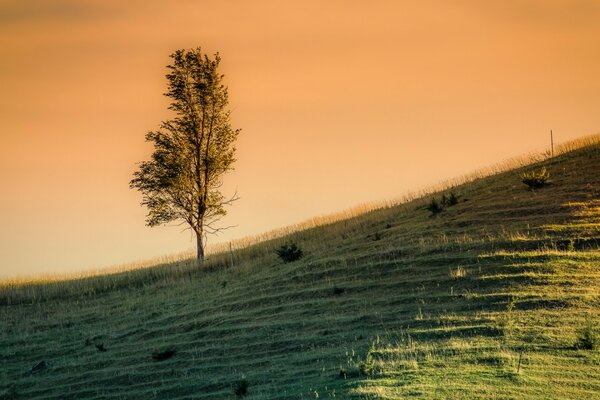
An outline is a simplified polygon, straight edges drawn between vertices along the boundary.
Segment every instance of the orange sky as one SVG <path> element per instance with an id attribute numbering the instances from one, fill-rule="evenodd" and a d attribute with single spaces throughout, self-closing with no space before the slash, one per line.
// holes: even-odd
<path id="1" fill-rule="evenodd" d="M 77 271 L 182 251 L 195 245 L 190 235 L 176 227 L 146 228 L 139 194 L 127 188 L 136 163 L 150 154 L 143 135 L 168 117 L 164 75 L 172 50 L 200 46 L 209 53 L 220 51 L 230 93 L 233 126 L 241 128 L 236 171 L 225 178 L 227 194 L 236 189 L 241 197 L 224 223 L 239 225 L 211 242 L 257 233 L 369 201 L 383 200 L 546 145 L 551 127 L 559 142 L 600 131 L 600 2 L 567 0 L 437 1 L 157 1 L 1 0 L 0 5 L 0 153 L 0 276 Z"/>

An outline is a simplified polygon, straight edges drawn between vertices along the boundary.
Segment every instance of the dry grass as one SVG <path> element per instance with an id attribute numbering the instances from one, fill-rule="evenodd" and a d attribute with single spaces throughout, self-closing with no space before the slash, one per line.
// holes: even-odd
<path id="1" fill-rule="evenodd" d="M 223 259 L 227 258 L 231 250 L 235 252 L 243 251 L 302 232 L 309 232 L 317 228 L 334 224 L 363 216 L 374 211 L 396 208 L 399 206 L 427 201 L 430 196 L 460 187 L 468 189 L 469 183 L 509 171 L 516 170 L 537 163 L 550 160 L 549 151 L 541 153 L 530 153 L 509 159 L 456 178 L 444 181 L 415 192 L 408 192 L 395 199 L 361 204 L 346 210 L 312 218 L 302 222 L 262 233 L 227 242 L 212 244 L 207 247 L 208 264 L 223 264 Z M 196 264 L 193 260 L 195 254 L 192 249 L 182 253 L 167 255 L 120 265 L 74 273 L 56 274 L 56 273 L 31 276 L 24 276 L 0 280 L 0 288 L 8 286 L 34 285 L 58 281 L 89 278 L 100 275 L 119 274 L 162 265 L 179 265 L 184 269 Z M 556 145 L 554 158 L 579 149 L 600 144 L 600 134 L 594 134 Z"/>

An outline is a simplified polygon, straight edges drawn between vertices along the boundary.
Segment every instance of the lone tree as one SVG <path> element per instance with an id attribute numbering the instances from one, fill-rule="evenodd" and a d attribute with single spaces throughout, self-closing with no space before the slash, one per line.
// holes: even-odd
<path id="1" fill-rule="evenodd" d="M 131 188 L 139 190 L 143 196 L 141 204 L 148 208 L 146 223 L 149 227 L 176 221 L 186 225 L 195 233 L 197 244 L 197 258 L 201 263 L 204 259 L 204 247 L 207 234 L 214 234 L 226 228 L 219 228 L 213 225 L 226 215 L 225 206 L 230 205 L 238 197 L 225 198 L 220 191 L 223 175 L 230 170 L 235 159 L 235 148 L 233 144 L 240 131 L 231 128 L 227 86 L 222 84 L 223 76 L 218 71 L 221 58 L 217 52 L 212 59 L 198 49 L 178 50 L 170 56 L 172 60 L 167 76 L 169 90 L 164 94 L 171 99 L 169 109 L 175 112 L 175 116 L 161 123 L 160 129 L 146 133 L 146 141 L 154 143 L 154 150 L 149 161 L 141 162 L 130 183 Z"/>

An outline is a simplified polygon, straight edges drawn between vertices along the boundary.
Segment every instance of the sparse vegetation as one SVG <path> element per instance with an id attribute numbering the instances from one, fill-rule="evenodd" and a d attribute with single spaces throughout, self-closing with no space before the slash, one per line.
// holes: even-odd
<path id="1" fill-rule="evenodd" d="M 375 350 L 373 343 L 362 361 L 360 361 L 358 366 L 360 375 L 365 376 L 370 376 L 374 374 L 376 369 L 375 361 L 373 356 L 374 348 Z"/>
<path id="2" fill-rule="evenodd" d="M 530 190 L 537 189 L 543 187 L 548 183 L 548 179 L 550 178 L 550 174 L 546 167 L 542 167 L 538 170 L 526 172 L 521 175 L 522 182 L 527 185 Z"/>
<path id="3" fill-rule="evenodd" d="M 299 260 L 303 257 L 303 251 L 294 243 L 282 245 L 279 249 L 275 250 L 276 253 L 283 262 L 288 263 Z"/>

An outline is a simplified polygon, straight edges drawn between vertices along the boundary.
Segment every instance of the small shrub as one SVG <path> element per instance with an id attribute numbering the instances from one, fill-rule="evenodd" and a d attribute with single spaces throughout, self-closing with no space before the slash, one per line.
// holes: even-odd
<path id="1" fill-rule="evenodd" d="M 426 207 L 426 209 L 432 213 L 432 215 L 436 215 L 441 212 L 443 211 L 443 206 L 438 202 L 436 198 L 432 198 L 430 202 Z"/>
<path id="2" fill-rule="evenodd" d="M 439 203 L 436 197 L 432 198 L 430 202 L 425 208 L 432 213 L 433 216 L 443 211 L 447 208 L 458 204 L 458 197 L 455 192 L 451 192 L 447 195 L 443 194 Z"/>
<path id="3" fill-rule="evenodd" d="M 280 257 L 280 259 L 286 263 L 292 262 L 298 260 L 303 257 L 303 251 L 294 243 L 290 244 L 287 244 L 280 247 L 279 249 L 275 250 L 276 254 Z"/>
<path id="4" fill-rule="evenodd" d="M 339 377 L 343 379 L 347 379 L 348 375 L 348 374 L 347 370 L 343 367 L 340 367 L 339 373 Z"/>
<path id="5" fill-rule="evenodd" d="M 236 396 L 241 397 L 245 396 L 248 394 L 248 390 L 249 384 L 247 380 L 246 379 L 242 379 L 234 385 L 233 392 Z"/>
<path id="6" fill-rule="evenodd" d="M 365 376 L 369 376 L 374 374 L 375 368 L 375 362 L 370 352 L 369 352 L 363 361 L 359 363 L 359 369 L 360 375 Z"/>
<path id="7" fill-rule="evenodd" d="M 516 298 L 512 295 L 508 300 L 506 307 L 506 311 L 500 314 L 497 320 L 498 325 L 497 328 L 503 336 L 508 337 L 512 335 L 517 325 L 517 322 L 513 311 L 514 311 L 516 304 Z"/>
<path id="8" fill-rule="evenodd" d="M 540 170 L 527 172 L 522 174 L 521 179 L 522 177 L 522 182 L 528 186 L 530 190 L 540 188 L 546 185 L 550 176 L 549 172 L 548 172 L 544 166 Z"/>
<path id="9" fill-rule="evenodd" d="M 106 352 L 107 350 L 102 343 L 98 344 L 95 344 L 96 349 L 100 352 Z"/>
<path id="10" fill-rule="evenodd" d="M 442 205 L 446 207 L 450 207 L 455 205 L 458 204 L 458 197 L 455 192 L 449 192 L 451 193 L 447 196 L 443 195 L 442 198 Z"/>
<path id="11" fill-rule="evenodd" d="M 168 349 L 161 351 L 157 350 L 152 353 L 152 359 L 156 361 L 162 361 L 170 358 L 174 356 L 177 350 L 173 349 Z"/>
<path id="12" fill-rule="evenodd" d="M 590 350 L 594 350 L 600 346 L 600 338 L 595 331 L 592 321 L 588 320 L 585 327 L 578 332 L 578 336 L 577 341 L 575 344 L 575 348 L 579 349 Z"/>

